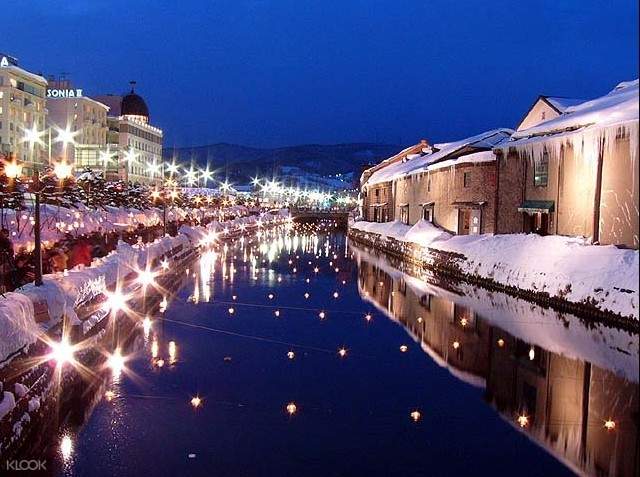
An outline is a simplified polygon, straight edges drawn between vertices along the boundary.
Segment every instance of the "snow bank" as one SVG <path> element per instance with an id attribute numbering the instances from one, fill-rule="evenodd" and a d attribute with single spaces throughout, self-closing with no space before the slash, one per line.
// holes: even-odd
<path id="1" fill-rule="evenodd" d="M 412 226 L 401 239 L 401 240 L 415 243 L 425 247 L 429 246 L 434 242 L 450 239 L 451 234 L 435 226 L 429 221 L 422 219 Z"/>
<path id="2" fill-rule="evenodd" d="M 105 257 L 94 259 L 90 268 L 80 265 L 65 273 L 61 272 L 45 275 L 42 286 L 37 287 L 33 284 L 25 285 L 15 292 L 6 293 L 0 300 L 0 368 L 13 353 L 30 344 L 34 343 L 41 334 L 58 323 L 64 315 L 73 323 L 80 323 L 74 310 L 78 305 L 104 292 L 105 288 L 115 283 L 119 277 L 137 269 L 143 269 L 154 260 L 177 246 L 194 247 L 199 245 L 209 230 L 233 232 L 249 225 L 257 226 L 259 219 L 255 216 L 236 218 L 226 222 L 212 222 L 206 227 L 181 227 L 179 235 L 175 237 L 163 237 L 151 243 L 130 245 L 120 240 L 115 250 Z M 287 209 L 276 211 L 272 214 L 265 214 L 262 220 L 266 223 L 283 223 L 288 215 Z M 34 303 L 44 307 L 48 311 L 49 321 L 37 323 Z"/>
<path id="3" fill-rule="evenodd" d="M 351 228 L 422 246 L 425 260 L 433 260 L 428 250 L 454 252 L 466 258 L 457 260 L 457 264 L 464 273 L 492 280 L 500 284 L 518 287 L 523 290 L 542 292 L 577 303 L 589 302 L 599 309 L 638 319 L 639 267 L 639 254 L 637 250 L 619 249 L 614 246 L 591 246 L 585 239 L 560 236 L 541 236 L 533 234 L 485 235 L 450 235 L 434 226 L 425 224 L 421 221 L 411 228 L 405 225 L 404 229 L 395 222 L 384 223 L 356 222 Z"/>

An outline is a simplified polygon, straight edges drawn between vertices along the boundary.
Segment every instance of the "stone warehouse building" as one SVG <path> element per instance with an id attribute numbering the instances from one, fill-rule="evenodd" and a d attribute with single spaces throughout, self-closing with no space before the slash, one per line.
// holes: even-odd
<path id="1" fill-rule="evenodd" d="M 496 229 L 498 233 L 529 232 L 588 237 L 594 243 L 615 245 L 638 248 L 639 189 L 638 156 L 638 80 L 619 85 L 607 95 L 569 107 L 560 115 L 555 118 L 515 132 L 510 142 L 499 145 L 494 151 L 499 156 L 498 167 Z"/>
<path id="2" fill-rule="evenodd" d="M 390 210 L 389 216 L 411 226 L 423 219 L 454 233 L 465 234 L 476 234 L 494 232 L 495 207 L 496 161 L 492 148 L 508 140 L 512 132 L 508 129 L 497 129 L 455 142 L 435 145 L 429 149 L 422 148 L 422 154 L 407 154 L 404 161 L 388 163 L 369 175 L 363 197 L 366 209 L 373 210 L 373 221 L 385 222 L 385 217 L 375 213 L 377 207 Z M 378 205 L 382 200 L 384 205 Z"/>
<path id="3" fill-rule="evenodd" d="M 456 234 L 509 233 L 535 233 L 585 237 L 596 243 L 638 248 L 639 187 L 638 158 L 638 80 L 619 84 L 610 94 L 589 101 L 543 96 L 539 97 L 524 117 L 516 131 L 498 129 L 456 142 L 434 145 L 418 144 L 366 171 L 362 177 L 361 199 L 363 220 L 375 222 L 399 221 L 411 226 L 422 219 Z"/>
<path id="4" fill-rule="evenodd" d="M 364 171 L 359 182 L 363 185 L 361 188 L 361 215 L 365 220 L 373 222 L 386 222 L 394 220 L 394 212 L 391 180 L 369 180 L 379 171 L 386 170 L 387 167 L 401 164 L 415 157 L 419 157 L 430 151 L 430 149 L 427 141 L 423 139 L 420 143 L 407 148 L 395 155 Z"/>

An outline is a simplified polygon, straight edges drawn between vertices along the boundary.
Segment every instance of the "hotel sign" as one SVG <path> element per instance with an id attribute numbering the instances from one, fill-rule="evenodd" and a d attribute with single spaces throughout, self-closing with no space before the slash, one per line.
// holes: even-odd
<path id="1" fill-rule="evenodd" d="M 75 98 L 83 96 L 83 89 L 47 89 L 47 98 Z"/>
<path id="2" fill-rule="evenodd" d="M 0 55 L 0 67 L 8 67 L 14 65 L 12 66 L 17 66 L 17 63 L 15 59 L 9 56 L 4 55 Z"/>

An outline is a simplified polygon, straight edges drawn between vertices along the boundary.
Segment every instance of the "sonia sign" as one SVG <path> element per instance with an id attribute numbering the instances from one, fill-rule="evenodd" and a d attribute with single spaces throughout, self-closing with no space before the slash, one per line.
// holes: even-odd
<path id="1" fill-rule="evenodd" d="M 74 98 L 83 96 L 82 89 L 47 89 L 47 98 Z"/>

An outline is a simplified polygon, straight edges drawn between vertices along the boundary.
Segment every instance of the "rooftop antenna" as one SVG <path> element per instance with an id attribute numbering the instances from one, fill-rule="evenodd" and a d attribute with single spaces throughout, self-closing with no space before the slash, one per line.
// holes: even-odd
<path id="1" fill-rule="evenodd" d="M 131 90 L 132 94 L 134 92 L 134 88 L 137 82 L 135 80 L 130 80 L 132 81 L 129 81 L 130 86 L 131 84 Z"/>

